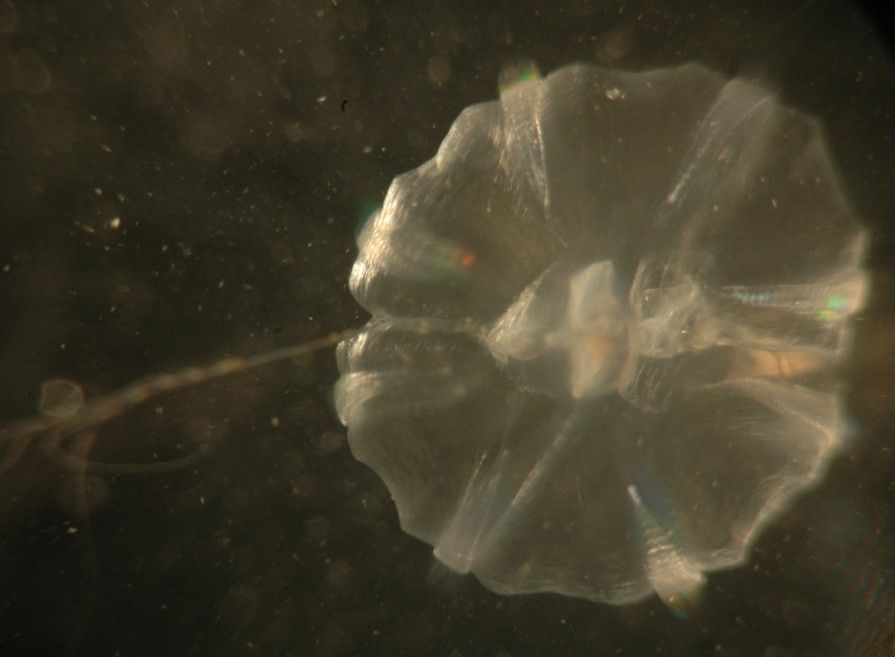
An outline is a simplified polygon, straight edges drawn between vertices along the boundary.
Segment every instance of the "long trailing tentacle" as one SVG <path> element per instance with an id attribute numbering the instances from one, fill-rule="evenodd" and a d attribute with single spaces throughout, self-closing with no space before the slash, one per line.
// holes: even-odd
<path id="1" fill-rule="evenodd" d="M 74 456 L 65 450 L 65 443 L 71 438 L 89 431 L 94 431 L 107 422 L 159 395 L 277 362 L 299 357 L 330 347 L 356 333 L 356 328 L 332 333 L 311 341 L 270 351 L 247 357 L 227 357 L 205 367 L 189 367 L 175 372 L 152 376 L 139 380 L 116 391 L 90 401 L 78 412 L 62 418 L 42 417 L 18 422 L 0 428 L 0 449 L 5 450 L 0 459 L 0 474 L 7 472 L 16 464 L 34 441 L 39 441 L 43 453 L 53 462 L 68 471 L 116 474 L 152 474 L 169 472 L 189 466 L 206 456 L 211 446 L 203 445 L 190 455 L 159 463 L 112 463 L 92 461 L 83 456 Z"/>

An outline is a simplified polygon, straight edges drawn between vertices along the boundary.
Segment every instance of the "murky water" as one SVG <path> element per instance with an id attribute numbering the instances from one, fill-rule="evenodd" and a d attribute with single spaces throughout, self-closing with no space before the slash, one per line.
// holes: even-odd
<path id="1" fill-rule="evenodd" d="M 866 310 L 858 317 L 853 363 L 845 375 L 851 440 L 825 480 L 767 529 L 747 567 L 709 575 L 699 608 L 683 623 L 655 600 L 618 609 L 548 594 L 502 597 L 439 568 L 430 547 L 402 533 L 388 492 L 373 473 L 352 458 L 331 404 L 336 360 L 327 350 L 157 397 L 64 446 L 73 458 L 149 463 L 177 459 L 211 445 L 206 458 L 171 473 L 115 475 L 61 467 L 33 448 L 0 478 L 0 645 L 3 654 L 162 655 L 615 655 L 877 655 L 891 649 L 894 630 L 891 422 L 895 419 L 891 357 L 895 342 L 893 289 L 895 130 L 890 113 L 895 85 L 891 55 L 858 9 L 847 3 L 746 3 L 731 7 L 648 3 L 517 3 L 506 11 L 472 2 L 412 8 L 360 2 L 281 3 L 265 7 L 237 2 L 28 3 L 0 1 L 0 201 L 0 420 L 9 421 L 36 415 L 43 400 L 57 413 L 79 403 L 71 388 L 47 388 L 52 381 L 71 381 L 89 402 L 143 376 L 301 343 L 366 321 L 347 289 L 357 225 L 382 200 L 391 178 L 428 160 L 461 108 L 496 97 L 498 74 L 509 64 L 533 59 L 544 72 L 576 60 L 635 70 L 699 61 L 726 74 L 755 76 L 785 101 L 822 119 L 849 198 L 872 232 L 868 266 L 874 279 Z"/>

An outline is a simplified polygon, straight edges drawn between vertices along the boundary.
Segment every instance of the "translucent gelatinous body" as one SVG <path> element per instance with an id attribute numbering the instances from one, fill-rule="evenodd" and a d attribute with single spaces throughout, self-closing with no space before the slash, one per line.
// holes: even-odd
<path id="1" fill-rule="evenodd" d="M 460 115 L 433 160 L 394 180 L 382 209 L 364 228 L 350 282 L 353 295 L 374 316 L 362 332 L 340 344 L 337 406 L 355 456 L 378 472 L 390 489 L 404 530 L 432 544 L 437 558 L 458 572 L 474 572 L 490 589 L 505 593 L 551 591 L 614 603 L 634 601 L 655 591 L 672 604 L 699 591 L 706 571 L 742 563 L 759 530 L 795 493 L 818 480 L 843 435 L 836 372 L 848 349 L 848 320 L 864 303 L 866 280 L 860 266 L 866 236 L 846 203 L 817 121 L 784 106 L 768 90 L 739 78 L 729 81 L 698 65 L 639 73 L 615 72 L 591 66 L 571 66 L 502 91 L 500 101 L 473 106 Z"/>

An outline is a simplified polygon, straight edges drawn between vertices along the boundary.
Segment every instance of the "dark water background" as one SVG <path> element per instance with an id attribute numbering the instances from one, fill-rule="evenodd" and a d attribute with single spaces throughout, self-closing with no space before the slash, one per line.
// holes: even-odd
<path id="1" fill-rule="evenodd" d="M 34 414 L 41 382 L 61 376 L 78 382 L 89 396 L 104 394 L 142 375 L 311 339 L 366 320 L 346 289 L 358 223 L 381 201 L 392 177 L 431 158 L 453 119 L 466 105 L 494 98 L 499 70 L 520 59 L 532 59 L 545 72 L 575 60 L 642 69 L 697 60 L 728 74 L 751 74 L 779 91 L 787 103 L 822 118 L 853 204 L 874 233 L 868 265 L 874 276 L 870 304 L 857 323 L 856 354 L 847 375 L 854 439 L 821 487 L 804 496 L 762 536 L 747 567 L 711 575 L 700 609 L 690 621 L 678 621 L 655 600 L 619 609 L 551 595 L 501 597 L 437 568 L 427 546 L 401 533 L 385 487 L 351 456 L 330 403 L 337 372 L 331 352 L 185 390 L 150 403 L 105 426 L 92 456 L 109 460 L 168 459 L 211 440 L 217 449 L 197 467 L 166 475 L 89 476 L 85 482 L 47 463 L 36 450 L 0 479 L 0 655 L 176 656 L 185 655 L 421 655 L 513 657 L 529 655 L 886 656 L 895 655 L 895 461 L 893 435 L 895 416 L 895 230 L 895 74 L 891 51 L 861 7 L 845 2 L 517 2 L 214 1 L 0 2 L 0 421 Z"/>

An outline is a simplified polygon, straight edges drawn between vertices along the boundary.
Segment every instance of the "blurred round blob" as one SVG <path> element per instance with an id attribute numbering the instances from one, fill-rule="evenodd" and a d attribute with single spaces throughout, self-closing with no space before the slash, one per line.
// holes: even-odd
<path id="1" fill-rule="evenodd" d="M 427 67 L 427 71 L 430 82 L 436 87 L 440 88 L 447 82 L 451 74 L 451 67 L 450 60 L 442 55 L 436 55 L 429 59 Z"/>
<path id="2" fill-rule="evenodd" d="M 40 55 L 32 50 L 25 48 L 15 53 L 11 56 L 14 84 L 19 90 L 30 94 L 39 95 L 48 91 L 53 83 L 53 77 L 49 69 Z"/>
<path id="3" fill-rule="evenodd" d="M 709 571 L 742 564 L 761 529 L 799 492 L 818 482 L 843 439 L 844 422 L 837 371 L 850 349 L 850 319 L 865 303 L 867 279 L 861 267 L 867 236 L 845 199 L 818 120 L 782 105 L 772 92 L 743 78 L 729 80 L 699 65 L 632 73 L 575 64 L 541 79 L 533 66 L 517 68 L 501 78 L 499 100 L 462 111 L 432 160 L 394 180 L 382 208 L 363 225 L 349 289 L 373 317 L 364 329 L 338 346 L 337 408 L 354 455 L 377 472 L 391 491 L 403 529 L 433 545 L 436 558 L 458 573 L 470 572 L 500 594 L 549 591 L 611 603 L 629 603 L 655 592 L 677 612 L 695 600 Z"/>
<path id="4" fill-rule="evenodd" d="M 82 409 L 85 401 L 83 391 L 79 385 L 66 379 L 55 379 L 44 382 L 41 386 L 41 392 L 38 404 L 38 410 L 42 415 L 55 418 L 64 418 L 74 414 Z"/>
<path id="5" fill-rule="evenodd" d="M 609 31 L 601 35 L 597 40 L 594 53 L 601 61 L 609 63 L 620 60 L 627 56 L 633 48 L 634 40 L 632 32 L 629 30 L 618 28 Z"/>

